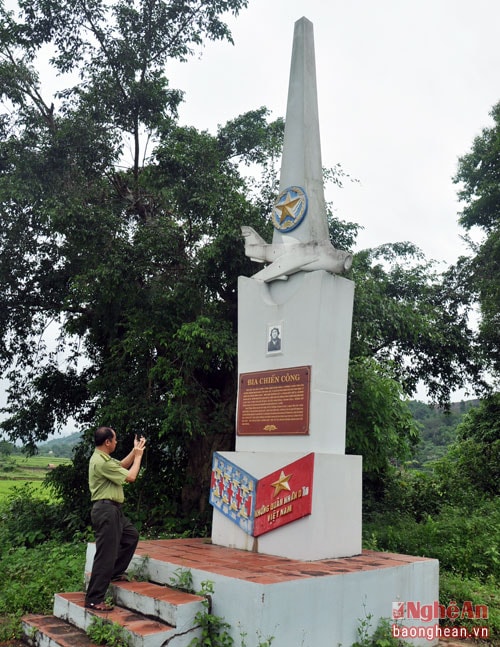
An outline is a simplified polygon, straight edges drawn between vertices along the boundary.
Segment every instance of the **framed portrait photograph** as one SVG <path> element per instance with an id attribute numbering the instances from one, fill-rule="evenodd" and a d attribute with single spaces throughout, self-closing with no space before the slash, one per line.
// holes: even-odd
<path id="1" fill-rule="evenodd" d="M 280 323 L 275 323 L 267 325 L 266 354 L 277 354 L 283 352 L 283 327 L 282 322 L 278 322 Z"/>

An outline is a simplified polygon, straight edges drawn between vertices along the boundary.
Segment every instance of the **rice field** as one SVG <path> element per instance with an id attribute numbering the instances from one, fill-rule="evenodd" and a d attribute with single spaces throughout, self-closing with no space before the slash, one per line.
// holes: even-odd
<path id="1" fill-rule="evenodd" d="M 69 458 L 59 458 L 52 456 L 38 456 L 27 457 L 20 455 L 13 455 L 9 456 L 0 456 L 0 502 L 6 498 L 15 488 L 20 488 L 29 483 L 31 487 L 42 494 L 46 489 L 43 484 L 43 480 L 45 476 L 50 470 L 59 465 L 71 462 Z M 47 496 L 51 495 L 47 490 Z"/>
<path id="2" fill-rule="evenodd" d="M 24 479 L 15 479 L 9 480 L 2 478 L 0 480 L 0 502 L 6 498 L 15 488 L 20 488 L 25 484 L 29 483 L 34 490 L 42 494 L 45 489 L 42 480 L 31 481 Z M 49 496 L 48 492 L 46 496 Z"/>

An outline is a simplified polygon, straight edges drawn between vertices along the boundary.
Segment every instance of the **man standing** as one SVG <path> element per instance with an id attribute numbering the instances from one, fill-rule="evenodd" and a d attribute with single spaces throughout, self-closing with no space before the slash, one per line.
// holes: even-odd
<path id="1" fill-rule="evenodd" d="M 134 449 L 123 460 L 119 461 L 109 456 L 115 451 L 117 443 L 115 431 L 108 427 L 99 427 L 95 433 L 95 450 L 89 462 L 89 486 L 92 504 L 91 519 L 95 535 L 96 550 L 91 575 L 86 594 L 85 607 L 100 611 L 111 611 L 113 607 L 105 603 L 105 594 L 111 581 L 126 580 L 125 572 L 134 554 L 139 538 L 138 531 L 123 514 L 121 507 L 124 501 L 123 484 L 135 481 L 139 472 L 146 441 L 144 437 L 134 439 Z"/>

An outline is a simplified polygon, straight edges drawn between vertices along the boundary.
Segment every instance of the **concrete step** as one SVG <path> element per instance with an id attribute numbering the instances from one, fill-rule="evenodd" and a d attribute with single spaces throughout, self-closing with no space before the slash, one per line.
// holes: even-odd
<path id="1" fill-rule="evenodd" d="M 94 617 L 99 617 L 110 623 L 115 623 L 123 627 L 129 641 L 130 647 L 160 647 L 164 645 L 171 647 L 187 647 L 193 638 L 200 636 L 200 629 L 191 627 L 179 629 L 160 621 L 148 618 L 144 615 L 117 605 L 112 611 L 104 613 L 85 608 L 84 601 L 85 597 L 83 592 L 75 593 L 59 593 L 54 596 L 54 616 L 86 632 Z"/>
<path id="2" fill-rule="evenodd" d="M 132 582 L 117 582 L 112 584 L 111 588 L 114 600 L 116 604 L 138 612 L 146 616 L 166 623 L 176 628 L 180 631 L 186 631 L 196 625 L 195 617 L 198 612 L 204 611 L 204 597 L 184 592 L 177 589 L 148 582 L 130 581 Z"/>
<path id="3" fill-rule="evenodd" d="M 49 616 L 31 614 L 23 617 L 22 621 L 23 637 L 23 643 L 31 647 L 98 647 L 89 638 L 84 631 L 53 615 Z"/>

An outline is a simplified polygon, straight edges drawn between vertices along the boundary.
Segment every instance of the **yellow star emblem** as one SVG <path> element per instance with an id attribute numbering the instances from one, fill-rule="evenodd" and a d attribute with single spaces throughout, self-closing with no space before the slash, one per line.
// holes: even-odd
<path id="1" fill-rule="evenodd" d="M 275 205 L 275 209 L 280 212 L 279 222 L 281 224 L 285 221 L 287 217 L 291 217 L 294 221 L 295 217 L 294 207 L 300 202 L 301 198 L 292 198 L 289 193 L 288 193 L 284 202 Z"/>
<path id="2" fill-rule="evenodd" d="M 289 484 L 289 480 L 293 474 L 286 475 L 282 469 L 280 476 L 278 480 L 271 484 L 275 489 L 273 497 L 276 497 L 282 490 L 286 490 L 290 491 L 291 489 Z"/>

